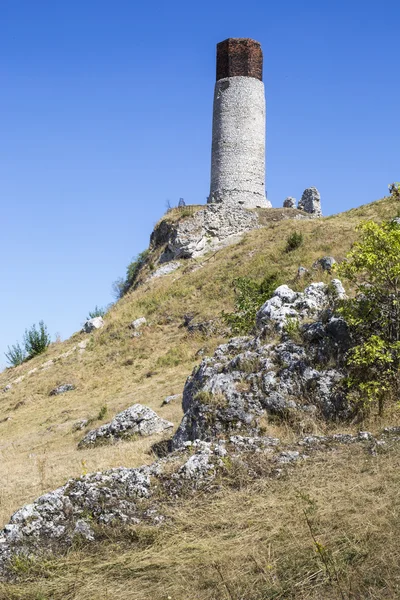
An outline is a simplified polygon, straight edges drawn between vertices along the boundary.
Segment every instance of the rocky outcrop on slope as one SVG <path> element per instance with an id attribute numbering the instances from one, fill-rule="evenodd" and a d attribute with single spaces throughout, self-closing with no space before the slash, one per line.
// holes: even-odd
<path id="1" fill-rule="evenodd" d="M 116 468 L 103 472 L 92 473 L 69 481 L 63 486 L 41 497 L 17 511 L 0 534 L 0 573 L 3 578 L 13 577 L 12 562 L 15 556 L 22 555 L 28 558 L 66 551 L 75 542 L 83 539 L 87 542 L 102 538 L 102 527 L 145 523 L 157 526 L 165 520 L 163 498 L 172 499 L 202 489 L 208 492 L 218 488 L 218 478 L 224 476 L 229 466 L 237 462 L 251 480 L 261 476 L 279 477 L 283 470 L 309 458 L 312 453 L 318 451 L 334 451 L 339 445 L 361 443 L 374 455 L 381 445 L 385 445 L 390 433 L 386 433 L 379 439 L 375 439 L 369 432 L 363 432 L 358 435 L 338 434 L 331 436 L 307 436 L 290 445 L 282 445 L 279 439 L 268 437 L 235 435 L 211 443 L 197 440 L 193 443 L 187 442 L 181 449 L 150 465 L 137 468 Z"/>
<path id="2" fill-rule="evenodd" d="M 80 448 L 88 447 L 106 443 L 111 443 L 119 439 L 129 439 L 136 435 L 145 436 L 161 433 L 173 427 L 172 423 L 160 417 L 152 410 L 148 407 L 138 404 L 136 404 L 116 415 L 111 422 L 88 432 L 80 442 L 78 446 Z"/>
<path id="3" fill-rule="evenodd" d="M 165 245 L 165 251 L 159 262 L 164 262 L 178 258 L 195 258 L 203 255 L 210 250 L 215 250 L 239 240 L 242 235 L 246 232 L 259 227 L 258 217 L 256 213 L 235 205 L 227 205 L 222 203 L 209 205 L 203 209 L 196 212 L 188 218 L 172 222 L 163 219 L 151 234 L 150 244 L 153 249 Z"/>
<path id="4" fill-rule="evenodd" d="M 347 324 L 329 309 L 331 289 L 342 296 L 345 292 L 339 280 L 334 280 L 332 287 L 319 283 L 309 285 L 303 293 L 295 292 L 287 286 L 279 286 L 271 299 L 262 306 L 257 315 L 258 332 L 256 336 L 235 338 L 220 346 L 212 357 L 205 358 L 188 379 L 184 388 L 182 405 L 185 414 L 172 441 L 172 448 L 178 448 L 188 441 L 197 439 L 208 440 L 236 432 L 245 435 L 260 435 L 263 417 L 270 414 L 286 417 L 294 412 L 299 420 L 311 414 L 327 419 L 343 418 L 349 414 L 345 395 L 340 384 L 346 374 L 343 363 L 343 356 L 351 344 Z"/>

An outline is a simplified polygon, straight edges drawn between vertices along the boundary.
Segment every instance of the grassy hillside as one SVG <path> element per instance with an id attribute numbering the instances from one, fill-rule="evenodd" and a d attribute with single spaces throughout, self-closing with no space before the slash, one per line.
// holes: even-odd
<path id="1" fill-rule="evenodd" d="M 105 598 L 159 599 L 280 598 L 396 598 L 399 572 L 389 578 L 388 572 L 395 569 L 398 550 L 387 538 L 390 527 L 396 539 L 398 503 L 398 454 L 395 450 L 378 458 L 345 449 L 299 468 L 287 479 L 225 486 L 211 499 L 205 495 L 172 507 L 170 522 L 156 531 L 140 527 L 116 535 L 97 548 L 73 550 L 68 557 L 27 571 L 21 583 L 2 585 L 0 597 L 28 599 L 72 598 L 90 600 Z M 227 335 L 223 327 L 208 336 L 189 334 L 183 324 L 184 314 L 193 314 L 195 322 L 218 318 L 222 310 L 233 309 L 232 279 L 243 274 L 258 279 L 278 270 L 284 281 L 299 289 L 305 284 L 295 280 L 299 264 L 310 269 L 315 260 L 327 254 L 341 260 L 356 237 L 355 226 L 364 219 L 379 220 L 397 215 L 398 205 L 390 197 L 335 216 L 314 220 L 280 220 L 276 211 L 263 214 L 264 228 L 249 233 L 237 244 L 196 260 L 182 261 L 182 268 L 167 276 L 146 282 L 120 300 L 105 317 L 105 327 L 91 335 L 85 351 L 78 348 L 58 359 L 89 336 L 78 333 L 65 342 L 51 345 L 46 353 L 22 365 L 0 373 L 0 389 L 24 374 L 25 378 L 0 397 L 0 481 L 0 521 L 3 526 L 15 509 L 64 483 L 68 478 L 116 466 L 136 466 L 153 461 L 151 447 L 159 436 L 79 451 L 76 446 L 86 431 L 107 421 L 118 412 L 136 402 L 152 407 L 160 415 L 178 425 L 182 415 L 179 401 L 160 407 L 165 396 L 181 393 L 186 378 L 203 354 L 209 354 Z M 340 583 L 319 562 L 304 512 L 312 503 L 317 532 L 337 559 Z M 285 252 L 286 239 L 293 230 L 303 233 L 305 243 L 292 253 Z M 129 322 L 144 315 L 148 322 L 140 337 L 133 337 Z M 74 383 L 76 390 L 51 398 L 48 392 L 61 383 Z M 268 432 L 283 438 L 292 435 L 285 427 L 270 423 Z M 76 422 L 89 418 L 90 424 L 82 431 L 74 431 Z M 313 280 L 328 280 L 328 276 L 314 271 Z M 367 425 L 374 430 L 386 424 L 375 420 Z M 54 364 L 42 370 L 41 366 L 52 358 Z"/>

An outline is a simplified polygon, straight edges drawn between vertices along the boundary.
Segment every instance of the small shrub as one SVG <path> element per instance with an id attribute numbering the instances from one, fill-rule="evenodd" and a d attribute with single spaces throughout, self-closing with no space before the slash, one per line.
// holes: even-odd
<path id="1" fill-rule="evenodd" d="M 25 350 L 21 347 L 19 343 L 15 343 L 17 344 L 11 346 L 5 354 L 7 360 L 11 366 L 17 366 L 23 363 L 26 359 L 26 355 Z"/>
<path id="2" fill-rule="evenodd" d="M 106 313 L 108 309 L 106 308 L 108 307 L 99 307 L 96 305 L 94 309 L 95 310 L 89 311 L 88 315 L 87 320 L 92 319 L 98 317 L 103 317 Z"/>
<path id="3" fill-rule="evenodd" d="M 222 318 L 231 328 L 233 333 L 238 335 L 247 333 L 254 329 L 256 313 L 263 303 L 271 297 L 274 291 L 280 284 L 278 273 L 274 273 L 265 277 L 260 283 L 246 277 L 242 277 L 236 278 L 233 282 L 235 294 L 235 311 L 231 313 L 222 312 Z"/>
<path id="4" fill-rule="evenodd" d="M 298 319 L 296 318 L 289 317 L 288 319 L 287 317 L 284 327 L 284 332 L 292 339 L 296 341 L 300 340 L 300 323 Z"/>
<path id="5" fill-rule="evenodd" d="M 100 410 L 97 416 L 97 420 L 101 421 L 102 420 L 106 417 L 108 410 L 107 404 L 104 404 L 100 409 Z"/>
<path id="6" fill-rule="evenodd" d="M 40 321 L 37 329 L 35 324 L 28 330 L 25 331 L 24 338 L 24 344 L 26 352 L 29 359 L 44 352 L 51 343 L 51 339 L 48 333 L 47 328 L 43 321 Z"/>
<path id="7" fill-rule="evenodd" d="M 303 234 L 299 232 L 292 232 L 288 237 L 286 241 L 285 252 L 287 253 L 293 251 L 298 248 L 303 244 Z"/>
<path id="8" fill-rule="evenodd" d="M 122 298 L 129 290 L 133 286 L 142 267 L 145 263 L 151 250 L 147 249 L 146 250 L 137 255 L 133 261 L 128 265 L 126 273 L 126 278 L 119 278 L 113 283 L 112 287 L 114 296 L 118 299 Z"/>

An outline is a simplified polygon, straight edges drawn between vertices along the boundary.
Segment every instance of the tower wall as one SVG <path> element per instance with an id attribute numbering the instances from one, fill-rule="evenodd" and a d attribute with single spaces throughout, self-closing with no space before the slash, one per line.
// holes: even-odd
<path id="1" fill-rule="evenodd" d="M 207 202 L 233 202 L 248 208 L 272 206 L 266 198 L 265 185 L 265 93 L 262 78 L 262 51 L 259 43 L 248 39 L 229 39 L 217 45 L 217 79 L 214 96 L 210 195 Z"/>

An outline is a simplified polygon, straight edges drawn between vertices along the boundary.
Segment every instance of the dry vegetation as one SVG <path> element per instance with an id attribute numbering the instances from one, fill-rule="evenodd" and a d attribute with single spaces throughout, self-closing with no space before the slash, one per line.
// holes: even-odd
<path id="1" fill-rule="evenodd" d="M 1 587 L 0 598 L 37 600 L 62 599 L 93 600 L 107 598 L 188 600 L 286 598 L 312 599 L 355 598 L 398 598 L 397 562 L 399 457 L 395 452 L 375 458 L 360 452 L 344 450 L 337 454 L 321 457 L 296 470 L 288 479 L 245 484 L 240 490 L 224 486 L 214 497 L 200 497 L 171 508 L 171 521 L 155 531 L 144 528 L 129 529 L 117 542 L 112 537 L 97 548 L 73 550 L 66 558 L 37 566 L 38 573 L 28 569 L 23 582 Z M 168 276 L 142 285 L 119 301 L 106 316 L 104 329 L 94 333 L 84 354 L 76 351 L 46 370 L 37 370 L 0 397 L 0 522 L 5 525 L 14 510 L 77 475 L 116 466 L 136 466 L 153 460 L 151 453 L 152 438 L 77 451 L 77 444 L 87 430 L 73 432 L 76 421 L 91 418 L 90 428 L 107 421 L 119 411 L 137 402 L 150 406 L 163 417 L 178 425 L 182 414 L 179 401 L 161 408 L 164 397 L 181 392 L 187 376 L 200 361 L 199 348 L 210 354 L 223 339 L 223 332 L 207 337 L 189 335 L 182 325 L 185 313 L 194 313 L 196 322 L 214 318 L 233 307 L 232 279 L 243 274 L 258 279 L 277 270 L 293 287 L 305 285 L 295 280 L 299 264 L 310 269 L 315 260 L 328 253 L 341 260 L 355 238 L 355 225 L 367 218 L 378 220 L 396 215 L 396 201 L 387 199 L 322 220 L 265 220 L 265 228 L 248 233 L 241 242 L 202 259 L 183 262 L 182 268 Z M 47 352 L 23 365 L 0 373 L 0 388 L 38 366 L 70 349 L 87 336 L 76 334 L 65 342 L 51 345 Z M 328 551 L 340 581 L 321 564 L 303 511 L 309 509 L 317 537 Z M 284 251 L 286 238 L 294 230 L 303 233 L 304 245 L 289 254 Z M 141 337 L 132 337 L 129 322 L 144 315 L 148 321 Z M 76 384 L 76 391 L 49 398 L 50 389 L 65 382 Z M 286 428 L 269 425 L 270 433 L 286 437 Z M 104 405 L 108 411 L 101 422 L 97 418 Z M 314 281 L 328 277 L 315 271 Z"/>

